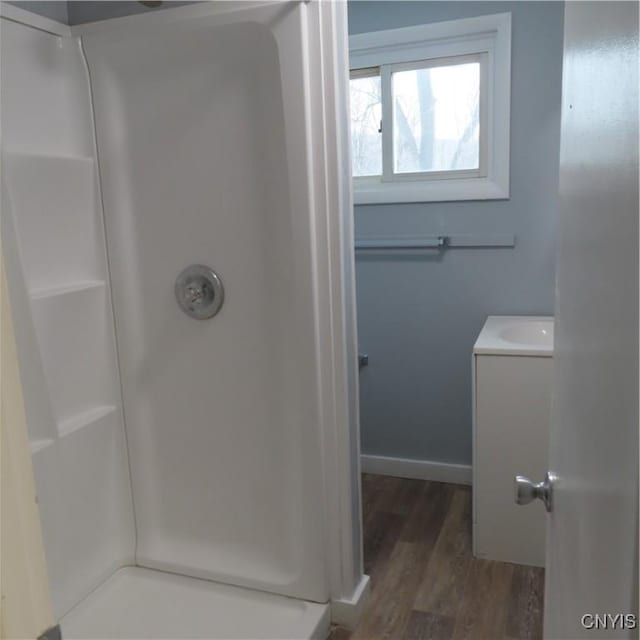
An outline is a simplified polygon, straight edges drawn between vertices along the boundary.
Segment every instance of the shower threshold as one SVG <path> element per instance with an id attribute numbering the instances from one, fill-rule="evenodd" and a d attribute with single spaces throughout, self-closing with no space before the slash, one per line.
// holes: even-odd
<path id="1" fill-rule="evenodd" d="M 63 639 L 68 640 L 108 639 L 112 640 L 173 639 L 240 639 L 247 640 L 324 639 L 329 635 L 329 605 L 307 602 L 277 595 L 139 567 L 126 567 L 119 570 L 63 617 L 61 623 Z"/>

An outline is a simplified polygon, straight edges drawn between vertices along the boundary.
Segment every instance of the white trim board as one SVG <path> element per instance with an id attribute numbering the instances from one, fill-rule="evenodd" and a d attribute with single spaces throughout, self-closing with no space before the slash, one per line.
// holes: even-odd
<path id="1" fill-rule="evenodd" d="M 352 630 L 356 628 L 361 618 L 370 593 L 370 577 L 366 574 L 361 577 L 360 581 L 351 597 L 331 601 L 330 605 L 331 609 L 331 622 Z"/>
<path id="2" fill-rule="evenodd" d="M 370 455 L 362 454 L 361 459 L 361 471 L 365 473 L 415 479 L 466 485 L 472 485 L 472 469 L 471 465 L 392 457 Z"/>

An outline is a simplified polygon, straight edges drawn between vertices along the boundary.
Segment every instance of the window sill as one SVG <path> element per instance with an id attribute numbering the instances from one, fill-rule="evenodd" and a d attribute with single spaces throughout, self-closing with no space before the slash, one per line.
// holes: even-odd
<path id="1" fill-rule="evenodd" d="M 478 200 L 500 200 L 509 199 L 509 192 L 508 185 L 502 185 L 488 178 L 468 178 L 470 179 L 441 180 L 426 182 L 405 182 L 385 183 L 377 181 L 369 181 L 365 183 L 354 183 L 354 205 L 457 201 Z"/>

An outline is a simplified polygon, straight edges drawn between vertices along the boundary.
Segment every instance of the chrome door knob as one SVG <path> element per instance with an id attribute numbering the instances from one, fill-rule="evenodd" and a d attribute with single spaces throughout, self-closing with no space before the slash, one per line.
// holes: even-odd
<path id="1" fill-rule="evenodd" d="M 525 505 L 530 503 L 536 499 L 540 499 L 544 504 L 547 512 L 552 512 L 552 494 L 553 484 L 556 478 L 553 473 L 547 472 L 545 476 L 545 480 L 537 483 L 525 476 L 516 475 L 514 479 L 515 493 L 515 502 L 520 505 Z"/>

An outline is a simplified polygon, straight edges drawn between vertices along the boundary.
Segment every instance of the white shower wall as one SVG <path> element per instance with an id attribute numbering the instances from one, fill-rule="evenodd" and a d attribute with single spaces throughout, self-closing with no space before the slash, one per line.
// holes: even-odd
<path id="1" fill-rule="evenodd" d="M 289 168 L 305 166 L 303 84 L 299 55 L 289 60 L 283 42 L 294 50 L 301 35 L 301 7 L 296 3 L 154 25 L 155 29 L 126 34 L 112 31 L 84 36 L 83 41 L 91 74 L 113 287 L 138 536 L 137 559 L 141 565 L 319 601 L 328 599 L 323 542 L 323 487 L 315 333 L 312 234 L 306 179 L 291 185 Z M 177 305 L 172 291 L 177 274 L 191 263 L 212 266 L 225 284 L 225 302 L 218 316 L 202 322 L 186 316 Z"/>
<path id="2" fill-rule="evenodd" d="M 133 562 L 135 540 L 132 507 L 101 211 L 100 206 L 87 73 L 77 41 L 4 19 L 0 19 L 2 106 L 2 239 L 10 287 L 33 460 L 54 611 L 59 618 L 119 567 Z"/>
<path id="3" fill-rule="evenodd" d="M 320 602 L 332 601 L 337 622 L 353 618 L 367 593 L 367 577 L 362 575 L 359 521 L 356 337 L 353 314 L 352 237 L 346 108 L 336 80 L 346 87 L 346 10 L 342 4 L 297 2 L 259 3 L 218 2 L 198 4 L 69 29 L 38 17 L 36 27 L 17 9 L 2 4 L 2 237 L 15 322 L 36 480 L 55 612 L 59 618 L 83 600 L 63 622 L 70 637 L 104 637 L 106 627 L 94 626 L 96 610 L 128 638 L 139 623 L 155 638 L 127 594 L 159 607 L 156 595 L 171 582 L 165 572 L 116 569 L 133 564 L 179 574 L 206 599 L 193 618 L 179 623 L 187 634 L 220 618 L 205 601 L 214 595 L 219 608 L 226 599 L 194 577 Z M 218 315 L 204 322 L 187 317 L 174 300 L 174 278 L 189 264 L 206 264 L 216 270 L 225 285 L 225 303 Z M 313 628 L 326 629 L 328 608 L 308 603 L 294 608 Z M 252 626 L 254 591 L 232 588 L 229 593 Z M 117 596 L 109 609 L 102 596 L 111 590 Z M 279 599 L 273 615 L 290 601 Z"/>

